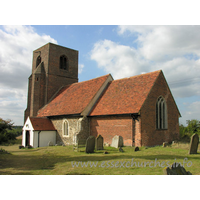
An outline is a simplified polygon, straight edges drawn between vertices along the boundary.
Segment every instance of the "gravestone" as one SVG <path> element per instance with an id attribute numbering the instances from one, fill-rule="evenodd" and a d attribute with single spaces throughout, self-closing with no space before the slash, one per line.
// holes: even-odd
<path id="1" fill-rule="evenodd" d="M 169 146 L 168 142 L 163 142 L 163 147 L 165 147 Z"/>
<path id="2" fill-rule="evenodd" d="M 48 146 L 53 146 L 53 144 L 50 140 L 48 143 Z"/>
<path id="3" fill-rule="evenodd" d="M 191 137 L 190 145 L 189 154 L 197 154 L 197 151 L 199 142 L 199 138 L 198 134 L 193 134 Z"/>
<path id="4" fill-rule="evenodd" d="M 123 137 L 121 136 L 119 136 L 119 147 L 123 147 L 124 146 L 123 143 Z"/>
<path id="5" fill-rule="evenodd" d="M 164 174 L 167 175 L 192 175 L 191 172 L 185 170 L 185 168 L 178 163 L 173 163 L 170 169 L 169 167 L 164 168 Z"/>
<path id="6" fill-rule="evenodd" d="M 86 141 L 86 153 L 94 153 L 95 145 L 95 137 L 93 136 L 89 136 Z"/>
<path id="7" fill-rule="evenodd" d="M 123 146 L 123 140 L 122 136 L 117 136 L 117 135 L 113 137 L 112 140 L 111 147 L 113 147 L 118 148 Z"/>
<path id="8" fill-rule="evenodd" d="M 135 151 L 139 151 L 139 147 L 137 147 L 139 146 L 135 147 Z"/>
<path id="9" fill-rule="evenodd" d="M 103 137 L 101 135 L 98 135 L 97 139 L 96 137 L 96 150 L 103 150 Z"/>

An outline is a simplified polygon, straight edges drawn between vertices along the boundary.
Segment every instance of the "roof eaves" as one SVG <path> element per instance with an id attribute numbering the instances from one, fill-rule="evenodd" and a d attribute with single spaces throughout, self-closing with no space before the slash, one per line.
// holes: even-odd
<path id="1" fill-rule="evenodd" d="M 110 116 L 108 117 L 113 116 L 129 116 L 133 115 L 137 116 L 140 114 L 138 113 L 124 113 L 120 114 L 112 114 L 98 115 L 91 115 L 87 117 L 103 117 Z"/>

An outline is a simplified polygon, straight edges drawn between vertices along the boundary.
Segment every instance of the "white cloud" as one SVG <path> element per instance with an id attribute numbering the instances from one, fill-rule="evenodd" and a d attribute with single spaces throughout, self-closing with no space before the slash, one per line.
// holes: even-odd
<path id="1" fill-rule="evenodd" d="M 167 80 L 175 97 L 185 97 L 199 95 L 200 79 L 198 78 L 200 73 L 200 43 L 196 42 L 200 40 L 200 26 L 119 26 L 118 33 L 121 35 L 129 33 L 128 38 L 133 35 L 135 47 L 122 45 L 109 40 L 105 40 L 96 42 L 91 52 L 91 59 L 96 61 L 99 67 L 103 69 L 107 73 L 111 73 L 115 79 L 126 77 L 143 73 L 162 69 Z"/>
<path id="2" fill-rule="evenodd" d="M 78 73 L 81 74 L 83 70 L 84 66 L 84 64 L 79 64 L 78 67 Z"/>
<path id="3" fill-rule="evenodd" d="M 151 32 L 152 28 L 156 26 L 149 26 L 151 25 L 146 26 L 134 25 L 136 26 L 126 25 L 122 25 L 118 27 L 118 33 L 121 35 L 125 34 L 127 32 L 138 34 L 146 34 L 150 32 Z"/>
<path id="4" fill-rule="evenodd" d="M 9 118 L 13 120 L 15 124 L 22 125 L 23 121 L 23 113 L 26 106 L 27 96 L 28 78 L 31 74 L 32 62 L 32 52 L 39 47 L 49 42 L 56 43 L 58 42 L 52 38 L 48 35 L 40 35 L 36 33 L 34 29 L 30 26 L 4 26 L 3 29 L 0 29 L 0 82 L 0 95 L 1 115 L 0 117 L 5 118 Z M 18 113 L 13 113 L 16 111 Z"/>
<path id="5" fill-rule="evenodd" d="M 121 78 L 137 74 L 141 72 L 139 71 L 144 71 L 148 70 L 146 68 L 147 64 L 145 60 L 140 56 L 135 48 L 131 48 L 131 47 L 118 44 L 109 40 L 105 40 L 95 43 L 93 50 L 91 52 L 91 59 L 96 61 L 98 64 L 98 66 L 108 73 L 111 73 L 115 79 Z"/>
<path id="6" fill-rule="evenodd" d="M 196 42 L 200 40 L 200 26 L 119 26 L 118 33 L 123 34 L 127 32 L 134 34 L 138 36 L 136 42 L 138 43 L 141 54 L 147 59 L 155 61 L 160 61 L 172 59 L 175 57 L 187 55 L 193 55 L 200 56 L 200 42 Z"/>
<path id="7" fill-rule="evenodd" d="M 185 110 L 182 114 L 182 117 L 180 119 L 180 123 L 186 125 L 186 121 L 188 120 L 195 119 L 200 120 L 199 116 L 200 110 L 200 101 L 194 101 L 196 102 L 188 103 L 185 105 L 186 109 Z"/>

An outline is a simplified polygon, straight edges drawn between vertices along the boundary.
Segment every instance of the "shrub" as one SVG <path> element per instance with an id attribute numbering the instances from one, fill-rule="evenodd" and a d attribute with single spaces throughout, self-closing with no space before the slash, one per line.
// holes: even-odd
<path id="1" fill-rule="evenodd" d="M 0 150 L 0 154 L 11 154 L 9 152 L 4 149 L 1 148 Z"/>
<path id="2" fill-rule="evenodd" d="M 13 124 L 11 120 L 3 120 L 1 117 L 0 120 L 0 144 L 8 145 L 9 144 L 15 144 L 21 142 L 18 140 L 16 140 L 16 137 L 20 135 L 21 135 L 22 131 L 22 128 L 20 127 L 13 127 Z"/>
<path id="3" fill-rule="evenodd" d="M 191 120 L 187 120 L 187 124 L 186 128 L 185 126 L 181 124 L 179 127 L 180 134 L 180 138 L 181 140 L 185 140 L 189 141 L 191 136 L 195 133 L 198 133 L 196 134 L 200 135 L 200 121 L 199 121 L 195 119 Z"/>

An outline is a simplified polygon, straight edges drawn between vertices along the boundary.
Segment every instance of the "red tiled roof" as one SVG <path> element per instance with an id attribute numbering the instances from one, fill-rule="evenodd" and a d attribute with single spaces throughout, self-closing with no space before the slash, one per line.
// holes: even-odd
<path id="1" fill-rule="evenodd" d="M 34 129 L 34 130 L 45 131 L 51 131 L 56 130 L 51 121 L 52 120 L 50 120 L 47 118 L 46 118 L 30 117 L 30 120 Z"/>
<path id="2" fill-rule="evenodd" d="M 53 100 L 41 109 L 38 112 L 38 117 L 51 116 L 63 115 L 80 114 L 86 107 L 90 102 L 106 80 L 110 75 L 109 74 L 104 76 L 86 81 L 81 82 L 68 85 L 61 89 Z"/>
<path id="3" fill-rule="evenodd" d="M 157 71 L 140 75 L 122 79 L 112 81 L 109 86 L 105 92 L 99 100 L 94 108 L 90 114 L 90 116 L 101 115 L 125 114 L 134 113 L 138 113 L 140 110 L 151 89 L 155 82 L 155 81 L 161 72 L 161 70 L 160 70 L 158 71 Z"/>

